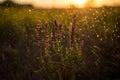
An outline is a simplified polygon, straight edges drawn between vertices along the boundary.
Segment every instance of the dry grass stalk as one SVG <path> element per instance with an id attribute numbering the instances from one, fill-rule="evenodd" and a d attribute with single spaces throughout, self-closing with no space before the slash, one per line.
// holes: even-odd
<path id="1" fill-rule="evenodd" d="M 62 24 L 59 25 L 58 34 L 58 39 L 61 40 L 62 40 Z"/>
<path id="2" fill-rule="evenodd" d="M 36 30 L 35 28 L 37 42 L 38 47 L 41 48 L 41 40 L 42 42 L 41 34 L 42 26 L 41 28 L 41 24 L 40 21 L 37 25 Z"/>
<path id="3" fill-rule="evenodd" d="M 73 24 L 71 30 L 71 46 L 72 48 L 75 42 L 75 36 L 76 24 L 76 16 L 74 14 L 73 19 Z"/>
<path id="4" fill-rule="evenodd" d="M 45 27 L 45 37 L 46 35 L 45 40 L 45 55 L 48 55 L 49 47 L 50 46 L 49 41 L 49 37 L 48 28 L 48 24 L 46 22 Z"/>

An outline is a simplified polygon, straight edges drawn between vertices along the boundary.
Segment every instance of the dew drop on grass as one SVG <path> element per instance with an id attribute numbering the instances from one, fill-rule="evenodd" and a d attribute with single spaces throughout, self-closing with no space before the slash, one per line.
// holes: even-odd
<path id="1" fill-rule="evenodd" d="M 117 37 L 120 38 L 120 36 Z"/>
<path id="2" fill-rule="evenodd" d="M 33 10 L 30 9 L 27 11 L 31 12 Z"/>
<path id="3" fill-rule="evenodd" d="M 97 37 L 101 37 L 98 35 L 97 33 Z"/>
<path id="4" fill-rule="evenodd" d="M 104 39 L 100 38 L 101 41 L 104 41 L 102 40 Z"/>

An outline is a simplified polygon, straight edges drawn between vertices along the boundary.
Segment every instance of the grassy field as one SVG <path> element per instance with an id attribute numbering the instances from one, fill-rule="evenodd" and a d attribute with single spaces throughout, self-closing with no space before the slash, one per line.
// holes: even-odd
<path id="1" fill-rule="evenodd" d="M 110 7 L 92 8 L 88 8 L 78 9 L 74 8 L 64 9 L 42 9 L 26 8 L 0 7 L 0 80 L 119 80 L 120 70 L 120 32 L 119 34 L 120 28 L 120 7 Z"/>

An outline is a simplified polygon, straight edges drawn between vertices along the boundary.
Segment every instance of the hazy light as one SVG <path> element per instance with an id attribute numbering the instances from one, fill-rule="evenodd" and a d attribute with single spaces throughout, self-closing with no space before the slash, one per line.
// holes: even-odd
<path id="1" fill-rule="evenodd" d="M 0 3 L 4 1 L 5 0 L 0 0 Z"/>
<path id="2" fill-rule="evenodd" d="M 66 7 L 70 4 L 70 0 L 43 0 L 45 1 L 41 0 L 37 0 L 34 2 L 34 6 L 37 7 L 41 7 L 46 8 L 47 7 L 49 8 L 54 7 L 58 7 L 56 8 L 61 7 Z"/>
<path id="3" fill-rule="evenodd" d="M 34 4 L 34 0 L 11 0 L 13 1 L 20 4 L 32 4 L 33 5 Z"/>
<path id="4" fill-rule="evenodd" d="M 89 6 L 87 7 L 91 6 L 89 7 L 94 7 L 109 6 L 113 6 L 120 5 L 120 0 L 11 0 L 13 1 L 20 4 L 30 4 L 34 6 L 35 7 L 51 8 L 53 7 L 60 8 L 71 7 L 69 6 L 74 5 L 78 7 L 84 7 Z M 0 2 L 6 1 L 4 0 L 0 0 Z"/>
<path id="5" fill-rule="evenodd" d="M 87 0 L 72 0 L 72 2 L 73 4 L 78 6 L 79 7 L 84 7 L 87 2 Z"/>
<path id="6" fill-rule="evenodd" d="M 96 7 L 107 6 L 116 6 L 120 5 L 120 0 L 95 0 L 95 3 L 94 3 Z"/>

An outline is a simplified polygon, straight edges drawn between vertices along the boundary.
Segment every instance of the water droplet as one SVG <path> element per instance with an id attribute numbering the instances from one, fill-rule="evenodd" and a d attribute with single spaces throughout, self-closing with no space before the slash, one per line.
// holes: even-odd
<path id="1" fill-rule="evenodd" d="M 97 37 L 101 37 L 98 35 L 97 33 Z"/>
<path id="2" fill-rule="evenodd" d="M 30 12 L 33 10 L 29 9 L 29 13 Z"/>

